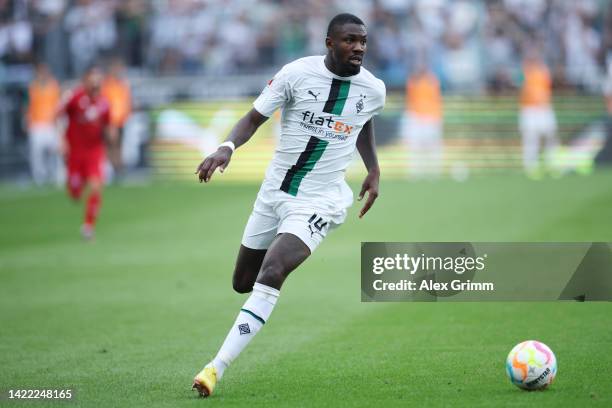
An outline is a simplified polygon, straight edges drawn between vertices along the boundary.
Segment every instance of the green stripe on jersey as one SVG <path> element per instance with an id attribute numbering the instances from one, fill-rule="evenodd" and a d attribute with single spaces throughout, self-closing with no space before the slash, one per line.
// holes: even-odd
<path id="1" fill-rule="evenodd" d="M 302 180 L 314 167 L 321 157 L 329 142 L 317 138 L 312 135 L 305 149 L 300 155 L 297 162 L 287 170 L 286 174 L 280 189 L 290 195 L 297 196 L 298 190 Z"/>
<path id="2" fill-rule="evenodd" d="M 337 115 L 341 115 L 349 92 L 350 85 L 350 81 L 342 81 L 340 88 L 337 100 L 331 113 Z"/>
<path id="3" fill-rule="evenodd" d="M 333 78 L 329 94 L 326 102 L 323 109 L 323 112 L 329 113 L 337 115 L 341 115 L 349 92 L 350 86 L 350 81 L 345 81 Z"/>

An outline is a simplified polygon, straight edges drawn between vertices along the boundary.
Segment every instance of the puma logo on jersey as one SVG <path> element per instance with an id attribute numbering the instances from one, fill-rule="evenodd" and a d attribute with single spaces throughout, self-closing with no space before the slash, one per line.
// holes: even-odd
<path id="1" fill-rule="evenodd" d="M 327 117 L 319 116 L 315 117 L 314 112 L 302 111 L 303 121 L 315 125 L 322 126 L 326 125 L 328 129 L 332 129 L 336 132 L 350 134 L 353 128 L 354 127 L 342 122 L 332 119 L 332 116 L 325 116 Z"/>
<path id="2" fill-rule="evenodd" d="M 318 95 L 320 95 L 320 92 L 316 94 L 314 94 L 312 90 L 308 90 L 308 93 L 314 97 L 317 102 L 318 100 Z"/>

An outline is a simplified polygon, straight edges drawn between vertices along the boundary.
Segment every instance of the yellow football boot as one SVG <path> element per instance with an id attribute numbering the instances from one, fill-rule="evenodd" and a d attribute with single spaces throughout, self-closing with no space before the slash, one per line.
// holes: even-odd
<path id="1" fill-rule="evenodd" d="M 207 366 L 199 373 L 195 377 L 193 383 L 192 389 L 196 389 L 201 397 L 205 398 L 211 395 L 216 385 L 217 379 L 217 372 L 215 366 Z"/>

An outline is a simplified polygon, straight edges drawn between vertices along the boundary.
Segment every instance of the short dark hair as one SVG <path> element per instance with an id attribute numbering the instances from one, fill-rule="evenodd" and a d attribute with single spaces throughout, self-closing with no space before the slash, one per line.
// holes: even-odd
<path id="1" fill-rule="evenodd" d="M 327 31 L 327 37 L 330 37 L 337 27 L 341 26 L 345 24 L 350 24 L 365 25 L 363 21 L 358 17 L 352 14 L 348 13 L 343 13 L 335 16 L 329 23 Z"/>

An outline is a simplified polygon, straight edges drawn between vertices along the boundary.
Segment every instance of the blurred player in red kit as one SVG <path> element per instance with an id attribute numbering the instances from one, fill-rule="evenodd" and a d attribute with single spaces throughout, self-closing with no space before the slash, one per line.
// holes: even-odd
<path id="1" fill-rule="evenodd" d="M 79 200 L 85 187 L 89 186 L 89 194 L 87 198 L 85 214 L 81 232 L 84 239 L 89 240 L 93 238 L 96 220 L 102 201 L 102 192 L 104 181 L 104 166 L 106 158 L 106 152 L 105 143 L 113 141 L 117 136 L 115 129 L 110 124 L 110 106 L 108 101 L 100 92 L 103 76 L 101 69 L 96 66 L 92 66 L 84 73 L 81 84 L 69 93 L 60 108 L 58 115 L 66 115 L 68 122 L 63 145 L 67 168 L 67 185 L 70 196 L 75 200 Z"/>

